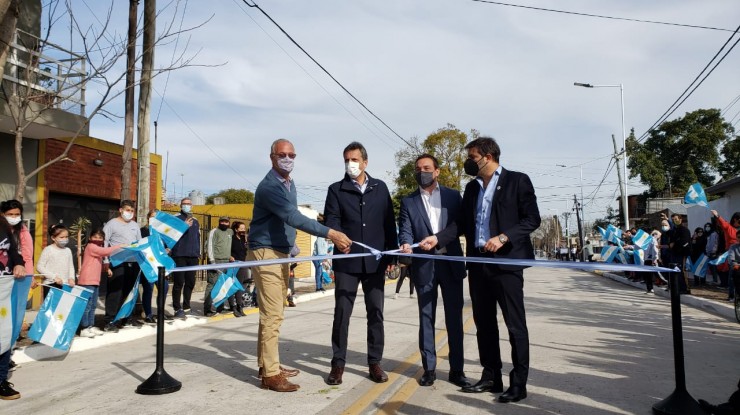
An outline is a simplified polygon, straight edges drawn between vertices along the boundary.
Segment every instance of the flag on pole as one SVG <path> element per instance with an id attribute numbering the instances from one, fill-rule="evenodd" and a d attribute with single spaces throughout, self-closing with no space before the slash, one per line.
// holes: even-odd
<path id="1" fill-rule="evenodd" d="M 601 227 L 599 227 L 597 226 L 598 231 L 600 234 L 603 240 L 606 240 L 606 230 Z"/>
<path id="2" fill-rule="evenodd" d="M 696 276 L 702 277 L 706 277 L 706 273 L 709 263 L 709 259 L 703 253 L 691 267 L 691 272 Z"/>
<path id="3" fill-rule="evenodd" d="M 690 186 L 686 195 L 684 199 L 685 204 L 702 206 L 709 207 L 707 199 L 705 192 L 700 183 L 695 183 Z"/>
<path id="4" fill-rule="evenodd" d="M 211 292 L 211 299 L 212 297 L 214 307 L 218 307 L 232 295 L 239 291 L 244 291 L 243 287 L 237 279 L 235 274 L 238 272 L 238 268 L 229 268 L 226 272 L 220 273 L 219 277 L 214 286 Z"/>
<path id="5" fill-rule="evenodd" d="M 127 318 L 131 315 L 135 307 L 137 301 L 139 285 L 139 276 L 137 275 L 134 286 L 127 296 L 122 305 L 120 309 L 116 315 L 113 321 L 114 322 L 118 321 L 122 319 Z"/>
<path id="6" fill-rule="evenodd" d="M 619 250 L 618 246 L 611 245 L 607 245 L 602 249 L 601 253 L 601 257 L 603 261 L 609 263 L 614 261 L 617 255 Z"/>
<path id="7" fill-rule="evenodd" d="M 160 235 L 164 243 L 168 248 L 172 248 L 187 230 L 188 230 L 189 226 L 186 222 L 175 216 L 159 211 L 157 211 L 154 217 L 150 219 L 149 225 L 150 229 L 156 230 Z"/>
<path id="8" fill-rule="evenodd" d="M 159 267 L 164 267 L 167 275 L 175 266 L 175 262 L 166 251 L 159 233 L 155 229 L 151 229 L 151 234 L 148 238 L 148 243 L 138 251 L 138 262 L 142 272 L 146 278 L 151 283 L 158 281 L 158 271 Z"/>
<path id="9" fill-rule="evenodd" d="M 22 279 L 16 279 L 12 276 L 0 276 L 0 354 L 12 349 L 20 333 L 25 313 L 28 294 L 32 281 L 32 277 L 28 276 Z"/>
<path id="10" fill-rule="evenodd" d="M 62 290 L 64 291 L 85 299 L 90 300 L 92 295 L 92 291 L 86 288 L 77 285 L 73 287 L 63 283 Z M 97 301 L 97 299 L 94 300 Z"/>
<path id="11" fill-rule="evenodd" d="M 51 286 L 49 291 L 28 334 L 28 338 L 66 352 L 69 349 L 86 307 L 87 300 L 71 293 Z"/>
<path id="12" fill-rule="evenodd" d="M 633 244 L 639 247 L 643 250 L 647 249 L 649 245 L 654 243 L 654 239 L 649 233 L 645 232 L 641 229 L 632 237 Z"/>

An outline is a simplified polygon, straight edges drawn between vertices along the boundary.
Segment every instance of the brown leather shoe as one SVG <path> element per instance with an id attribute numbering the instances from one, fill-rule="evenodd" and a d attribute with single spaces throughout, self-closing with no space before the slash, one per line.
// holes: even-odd
<path id="1" fill-rule="evenodd" d="M 263 377 L 261 381 L 261 387 L 264 389 L 271 390 L 279 392 L 292 392 L 296 391 L 301 387 L 298 385 L 290 382 L 281 374 L 276 375 L 268 377 Z"/>
<path id="2" fill-rule="evenodd" d="M 388 381 L 388 377 L 386 373 L 382 369 L 379 364 L 369 364 L 369 375 L 370 379 L 377 383 L 383 383 Z"/>
<path id="3" fill-rule="evenodd" d="M 280 374 L 287 378 L 290 377 L 294 377 L 301 373 L 298 369 L 287 369 L 281 366 L 280 367 Z M 258 373 L 258 377 L 261 378 L 264 376 L 264 369 L 260 366 Z"/>
<path id="4" fill-rule="evenodd" d="M 344 367 L 332 366 L 331 371 L 329 375 L 326 380 L 327 385 L 340 385 L 342 382 L 342 376 L 344 371 Z"/>

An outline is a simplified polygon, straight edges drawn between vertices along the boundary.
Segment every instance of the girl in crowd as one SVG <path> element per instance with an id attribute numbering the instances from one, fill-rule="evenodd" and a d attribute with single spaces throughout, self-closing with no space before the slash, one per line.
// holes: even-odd
<path id="1" fill-rule="evenodd" d="M 231 251 L 231 257 L 235 261 L 245 261 L 247 253 L 247 241 L 246 236 L 247 232 L 246 225 L 242 222 L 238 221 L 234 221 L 231 226 L 234 233 L 232 240 Z M 239 291 L 228 299 L 228 301 L 235 317 L 241 317 L 245 315 L 243 311 L 244 303 L 243 291 Z M 250 279 L 250 268 L 239 268 L 236 276 L 238 281 L 244 286 L 246 281 Z"/>
<path id="2" fill-rule="evenodd" d="M 84 250 L 82 266 L 79 275 L 78 284 L 92 292 L 90 300 L 88 302 L 80 324 L 80 335 L 83 337 L 91 337 L 104 334 L 103 331 L 94 326 L 95 320 L 95 314 L 99 293 L 99 288 L 103 264 L 103 258 L 108 256 L 125 245 L 120 245 L 108 247 L 103 247 L 105 238 L 102 228 L 96 228 L 91 234 L 87 245 Z M 106 277 L 112 275 L 112 271 L 108 268 Z"/>
<path id="3" fill-rule="evenodd" d="M 23 258 L 19 253 L 13 237 L 13 232 L 10 225 L 4 216 L 0 215 L 0 276 L 12 275 L 16 278 L 23 278 L 26 273 L 23 263 Z M 8 382 L 8 376 L 10 365 L 11 350 L 9 349 L 0 355 L 0 399 L 5 400 L 12 400 L 20 398 L 20 394 L 14 389 L 14 385 Z M 7 319 L 0 319 L 0 324 L 11 324 Z"/>
<path id="4" fill-rule="evenodd" d="M 74 261 L 72 251 L 67 246 L 69 239 L 69 233 L 66 227 L 60 223 L 49 227 L 49 233 L 52 243 L 44 248 L 40 256 L 36 267 L 39 273 L 44 275 L 44 284 L 53 285 L 59 288 L 64 284 L 71 286 L 75 286 L 75 280 Z M 48 292 L 48 287 L 44 286 L 44 297 Z"/>
<path id="5" fill-rule="evenodd" d="M 0 203 L 0 211 L 11 227 L 15 243 L 19 250 L 24 261 L 26 275 L 34 275 L 33 256 L 33 241 L 30 232 L 23 222 L 23 204 L 17 200 L 9 200 Z"/>

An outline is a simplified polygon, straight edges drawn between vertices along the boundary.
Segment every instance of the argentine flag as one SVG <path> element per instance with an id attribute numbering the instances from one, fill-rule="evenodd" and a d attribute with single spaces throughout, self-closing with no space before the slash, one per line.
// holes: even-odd
<path id="1" fill-rule="evenodd" d="M 644 265 L 644 260 L 645 252 L 643 249 L 637 248 L 635 248 L 632 254 L 635 266 L 636 265 Z"/>
<path id="2" fill-rule="evenodd" d="M 722 264 L 728 260 L 728 252 L 724 252 L 724 253 L 714 260 L 709 261 L 709 264 L 715 265 L 719 265 Z"/>
<path id="3" fill-rule="evenodd" d="M 116 315 L 113 321 L 114 322 L 118 321 L 125 318 L 128 318 L 132 313 L 136 304 L 138 295 L 139 287 L 139 277 L 138 274 L 133 288 L 126 298 L 120 309 Z"/>
<path id="4" fill-rule="evenodd" d="M 709 263 L 709 259 L 703 253 L 691 267 L 691 272 L 696 276 L 702 277 L 706 277 L 706 273 Z"/>
<path id="5" fill-rule="evenodd" d="M 12 276 L 0 276 L 0 354 L 4 353 L 12 348 L 16 341 L 20 333 L 25 313 L 29 290 L 33 279 L 29 276 L 22 279 L 16 279 Z"/>
<path id="6" fill-rule="evenodd" d="M 649 245 L 654 243 L 654 239 L 649 233 L 645 232 L 641 229 L 632 237 L 633 244 L 639 247 L 643 250 L 647 249 Z"/>
<path id="7" fill-rule="evenodd" d="M 159 211 L 157 211 L 154 217 L 150 219 L 149 224 L 150 230 L 156 230 L 160 235 L 164 243 L 168 248 L 172 248 L 182 236 L 187 231 L 189 227 L 186 222 L 175 216 Z"/>
<path id="8" fill-rule="evenodd" d="M 30 339 L 66 352 L 71 344 L 87 304 L 87 300 L 71 293 L 51 286 L 49 291 L 28 334 Z"/>
<path id="9" fill-rule="evenodd" d="M 611 245 L 607 245 L 602 249 L 601 253 L 601 257 L 603 261 L 607 263 L 614 262 L 615 259 L 618 253 L 620 248 L 617 246 Z"/>
<path id="10" fill-rule="evenodd" d="M 698 205 L 706 207 L 709 207 L 707 199 L 705 192 L 700 183 L 696 183 L 690 186 L 684 200 L 685 204 L 694 205 Z"/>
<path id="11" fill-rule="evenodd" d="M 163 244 L 159 233 L 155 230 L 151 228 L 151 234 L 148 238 L 148 243 L 141 246 L 138 250 L 138 256 L 137 261 L 139 264 L 142 272 L 146 278 L 151 283 L 158 281 L 158 267 L 164 267 L 168 275 L 171 270 L 175 268 L 175 262 L 167 253 Z"/>
<path id="12" fill-rule="evenodd" d="M 232 295 L 239 291 L 244 291 L 244 288 L 236 278 L 236 273 L 238 272 L 238 268 L 230 268 L 225 272 L 220 274 L 211 292 L 211 299 L 212 297 L 214 308 L 219 306 Z"/>
<path id="13" fill-rule="evenodd" d="M 86 288 L 80 286 L 76 286 L 72 287 L 66 284 L 62 285 L 62 291 L 68 292 L 72 294 L 85 299 L 89 301 L 92 295 L 92 291 Z M 97 301 L 97 299 L 94 300 Z"/>

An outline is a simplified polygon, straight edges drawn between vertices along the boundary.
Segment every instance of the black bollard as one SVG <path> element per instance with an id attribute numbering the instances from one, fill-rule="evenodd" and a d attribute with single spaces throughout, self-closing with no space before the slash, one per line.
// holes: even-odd
<path id="1" fill-rule="evenodd" d="M 689 393 L 686 388 L 685 377 L 684 356 L 679 287 L 678 278 L 683 278 L 682 272 L 671 272 L 669 278 L 674 354 L 675 378 L 676 387 L 674 391 L 666 398 L 653 406 L 653 413 L 660 415 L 672 415 L 676 414 L 687 415 L 706 415 L 698 403 Z"/>
<path id="2" fill-rule="evenodd" d="M 182 384 L 173 378 L 164 370 L 163 365 L 164 329 L 165 288 L 165 271 L 164 267 L 159 267 L 157 286 L 158 291 L 157 296 L 157 308 L 158 308 L 157 321 L 156 367 L 154 373 L 145 381 L 137 387 L 136 393 L 148 395 L 158 395 L 172 393 L 181 389 Z"/>

